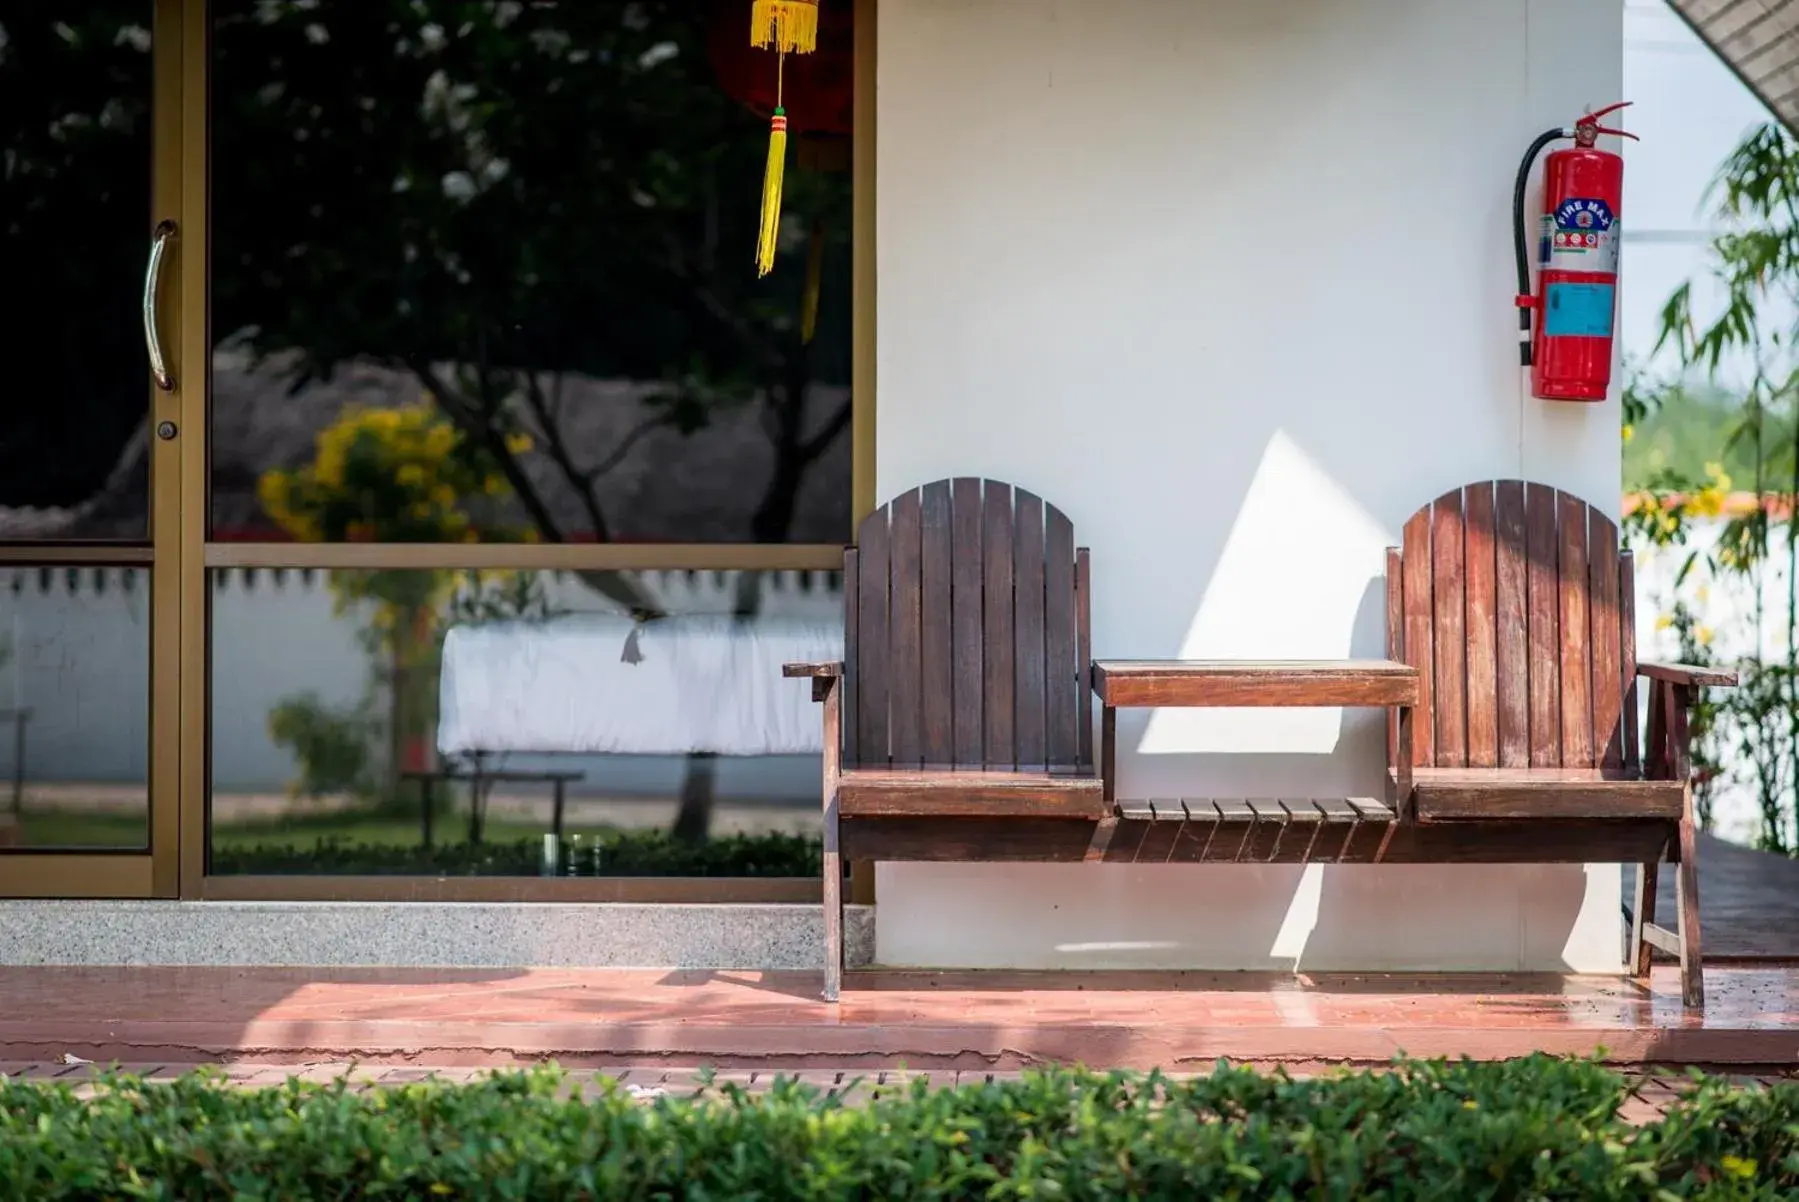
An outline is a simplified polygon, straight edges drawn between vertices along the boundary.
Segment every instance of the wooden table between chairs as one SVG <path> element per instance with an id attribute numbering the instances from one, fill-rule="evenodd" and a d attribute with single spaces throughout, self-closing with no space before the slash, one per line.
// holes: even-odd
<path id="1" fill-rule="evenodd" d="M 1276 854 L 1289 826 L 1306 831 L 1306 860 L 1315 848 L 1349 847 L 1349 838 L 1335 839 L 1330 828 L 1352 832 L 1364 824 L 1381 824 L 1389 835 L 1398 815 L 1388 800 L 1369 797 L 1325 798 L 1222 798 L 1118 799 L 1116 795 L 1116 709 L 1148 707 L 1381 707 L 1400 711 L 1402 724 L 1419 699 L 1418 670 L 1393 660 L 1277 661 L 1189 660 L 1100 660 L 1093 664 L 1093 687 L 1102 704 L 1101 774 L 1116 817 L 1130 823 L 1140 840 L 1134 859 L 1141 861 L 1148 846 L 1151 859 L 1172 857 L 1182 830 L 1196 824 L 1207 830 L 1207 860 L 1234 846 L 1234 861 L 1267 844 L 1268 859 Z M 1257 838 L 1257 826 L 1277 828 L 1273 843 Z M 1237 834 L 1217 846 L 1216 835 L 1225 829 Z M 1152 851 L 1163 841 L 1169 845 L 1160 858 Z M 1168 833 L 1159 840 L 1152 832 L 1157 826 Z"/>

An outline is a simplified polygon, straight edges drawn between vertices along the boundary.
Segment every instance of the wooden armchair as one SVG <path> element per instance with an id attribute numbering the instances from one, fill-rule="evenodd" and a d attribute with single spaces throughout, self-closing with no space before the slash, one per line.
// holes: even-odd
<path id="1" fill-rule="evenodd" d="M 1546 486 L 1508 480 L 1475 484 L 1447 493 L 1416 513 L 1404 526 L 1402 547 L 1387 551 L 1388 654 L 1419 669 L 1420 705 L 1390 722 L 1389 774 L 1400 817 L 1421 824 L 1516 824 L 1534 829 L 1546 859 L 1566 859 L 1579 850 L 1568 838 L 1604 823 L 1665 823 L 1657 859 L 1638 863 L 1629 955 L 1635 974 L 1647 977 L 1652 948 L 1680 959 L 1684 1004 L 1697 1008 L 1703 1001 L 1695 831 L 1690 782 L 1688 714 L 1695 687 L 1735 684 L 1735 673 L 1714 668 L 1638 662 L 1635 649 L 1633 563 L 1610 519 L 1584 501 Z M 1678 933 L 1653 923 L 1658 863 L 1677 862 Z M 1649 680 L 1647 755 L 1639 756 L 1636 681 Z"/>
<path id="2" fill-rule="evenodd" d="M 813 678 L 813 697 L 824 704 L 824 906 L 826 930 L 826 999 L 837 1000 L 842 978 L 842 888 L 839 819 L 866 817 L 901 821 L 951 844 L 971 819 L 1076 819 L 1094 823 L 1111 811 L 1093 764 L 1089 686 L 1090 598 L 1088 551 L 1076 548 L 1069 518 L 1030 493 L 999 482 L 963 478 L 936 482 L 901 495 L 866 518 L 845 558 L 845 658 L 842 663 L 786 665 L 785 675 Z"/>

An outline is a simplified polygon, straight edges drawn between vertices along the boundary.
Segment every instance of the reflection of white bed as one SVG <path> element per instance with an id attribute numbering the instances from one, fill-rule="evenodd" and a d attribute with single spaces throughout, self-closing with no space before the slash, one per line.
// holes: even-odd
<path id="1" fill-rule="evenodd" d="M 445 757 L 481 753 L 532 752 L 682 755 L 694 752 L 751 756 L 820 753 L 821 727 L 807 680 L 782 678 L 783 663 L 841 659 L 841 624 L 820 620 L 702 615 L 667 618 L 639 625 L 624 616 L 580 615 L 543 622 L 513 622 L 453 627 L 443 648 L 438 748 Z"/>

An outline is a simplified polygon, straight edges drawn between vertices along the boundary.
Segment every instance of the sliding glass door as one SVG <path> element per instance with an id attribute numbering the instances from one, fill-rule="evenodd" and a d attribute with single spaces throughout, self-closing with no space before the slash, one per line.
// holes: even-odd
<path id="1" fill-rule="evenodd" d="M 0 279 L 8 296 L 0 323 L 0 631 L 0 896 L 173 896 L 177 890 L 179 506 L 183 401 L 191 394 L 180 349 L 186 281 L 194 279 L 184 248 L 182 0 L 15 0 L 0 9 Z"/>

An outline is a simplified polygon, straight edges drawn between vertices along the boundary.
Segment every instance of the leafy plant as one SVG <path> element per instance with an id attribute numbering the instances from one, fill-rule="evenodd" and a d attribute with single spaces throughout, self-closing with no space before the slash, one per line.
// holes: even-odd
<path id="1" fill-rule="evenodd" d="M 1386 1073 L 1346 1073 L 1307 1082 L 1228 1066 L 1195 1080 L 1050 1068 L 1013 1081 L 932 1090 L 920 1079 L 855 1106 L 788 1079 L 757 1096 L 726 1083 L 701 1098 L 638 1099 L 610 1080 L 581 1091 L 553 1067 L 499 1075 L 462 1086 L 425 1083 L 352 1092 L 345 1083 L 234 1090 L 201 1073 L 165 1085 L 112 1076 L 85 1099 L 69 1083 L 0 1082 L 0 1197 L 40 1200 L 87 1198 L 699 1198 L 1418 1199 L 1780 1199 L 1799 1193 L 1799 1083 L 1751 1090 L 1704 1078 L 1658 1122 L 1635 1128 L 1620 1118 L 1628 1083 L 1596 1063 L 1536 1057 L 1503 1063 L 1399 1063 Z"/>
<path id="2" fill-rule="evenodd" d="M 1658 348 L 1672 348 L 1686 372 L 1706 375 L 1714 386 L 1735 387 L 1738 400 L 1722 451 L 1749 466 L 1752 503 L 1726 515 L 1723 500 L 1733 482 L 1720 463 L 1707 464 L 1705 482 L 1670 467 L 1657 472 L 1651 490 L 1639 496 L 1628 527 L 1635 540 L 1663 547 L 1687 544 L 1690 525 L 1700 519 L 1721 521 L 1720 535 L 1710 550 L 1689 552 L 1676 579 L 1682 585 L 1701 563 L 1709 577 L 1752 589 L 1754 619 L 1748 647 L 1737 656 L 1741 687 L 1705 704 L 1711 760 L 1700 768 L 1714 773 L 1733 749 L 1744 763 L 1761 812 L 1760 845 L 1770 850 L 1799 855 L 1799 612 L 1799 383 L 1795 305 L 1799 300 L 1799 149 L 1781 125 L 1770 122 L 1753 130 L 1726 160 L 1712 186 L 1717 218 L 1725 230 L 1710 244 L 1710 275 L 1723 301 L 1715 312 L 1701 312 L 1691 280 L 1676 290 L 1663 308 Z M 1684 385 L 1639 379 L 1625 392 L 1625 429 L 1632 432 L 1675 397 L 1685 401 Z M 1706 641 L 1683 601 L 1669 619 L 1681 632 L 1683 654 L 1703 654 Z M 1776 618 L 1766 613 L 1766 587 L 1776 565 L 1787 580 L 1785 611 Z M 1785 654 L 1770 662 L 1762 652 L 1770 621 L 1776 621 Z M 1713 803 L 1708 791 L 1701 814 L 1709 820 Z"/>
<path id="3" fill-rule="evenodd" d="M 366 702 L 348 710 L 335 710 L 325 705 L 315 693 L 309 692 L 284 699 L 271 710 L 268 719 L 269 736 L 276 746 L 291 749 L 300 767 L 300 776 L 288 787 L 291 796 L 312 798 L 340 794 L 366 795 L 377 786 L 372 774 L 374 757 L 373 739 L 380 729 Z"/>

